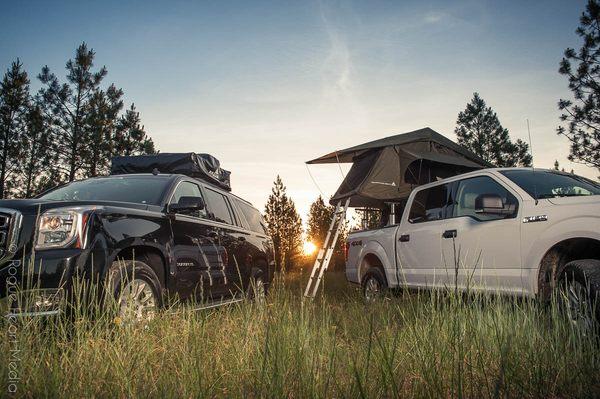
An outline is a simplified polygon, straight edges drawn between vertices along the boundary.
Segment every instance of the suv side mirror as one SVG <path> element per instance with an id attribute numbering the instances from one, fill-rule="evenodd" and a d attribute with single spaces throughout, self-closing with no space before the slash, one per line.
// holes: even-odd
<path id="1" fill-rule="evenodd" d="M 507 210 L 502 199 L 499 195 L 495 194 L 481 194 L 476 197 L 475 202 L 475 212 L 478 214 L 501 215 L 507 214 Z"/>
<path id="2" fill-rule="evenodd" d="M 196 211 L 205 210 L 205 204 L 203 198 L 199 197 L 191 196 L 182 196 L 177 203 L 169 205 L 169 213 L 178 213 Z"/>

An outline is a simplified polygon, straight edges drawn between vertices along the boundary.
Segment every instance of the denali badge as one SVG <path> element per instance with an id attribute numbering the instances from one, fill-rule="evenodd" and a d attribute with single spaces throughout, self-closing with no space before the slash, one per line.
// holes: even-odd
<path id="1" fill-rule="evenodd" d="M 523 219 L 523 223 L 547 221 L 548 219 L 547 215 L 539 215 L 535 216 L 531 216 L 525 217 Z"/>

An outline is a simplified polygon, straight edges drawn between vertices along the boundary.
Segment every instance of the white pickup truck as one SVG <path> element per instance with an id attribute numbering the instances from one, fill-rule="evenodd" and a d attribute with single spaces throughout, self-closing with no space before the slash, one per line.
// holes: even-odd
<path id="1" fill-rule="evenodd" d="M 412 191 L 402 212 L 399 205 L 394 206 L 386 226 L 378 229 L 353 232 L 348 235 L 346 273 L 348 281 L 361 284 L 366 298 L 371 299 L 387 288 L 401 287 L 418 288 L 434 288 L 445 287 L 500 292 L 525 296 L 538 296 L 546 300 L 560 281 L 564 281 L 573 307 L 600 294 L 600 184 L 572 174 L 548 170 L 525 168 L 498 168 L 482 170 L 456 176 L 421 186 Z"/>

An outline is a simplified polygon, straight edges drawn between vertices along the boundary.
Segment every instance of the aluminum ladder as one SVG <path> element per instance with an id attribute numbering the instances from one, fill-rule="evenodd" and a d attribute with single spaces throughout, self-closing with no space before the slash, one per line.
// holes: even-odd
<path id="1" fill-rule="evenodd" d="M 342 200 L 337 203 L 327 235 L 322 247 L 320 248 L 312 269 L 311 275 L 309 279 L 304 293 L 304 297 L 311 298 L 315 297 L 324 274 L 330 262 L 340 233 L 344 227 L 345 223 L 346 215 L 350 200 L 349 197 L 342 206 Z"/>

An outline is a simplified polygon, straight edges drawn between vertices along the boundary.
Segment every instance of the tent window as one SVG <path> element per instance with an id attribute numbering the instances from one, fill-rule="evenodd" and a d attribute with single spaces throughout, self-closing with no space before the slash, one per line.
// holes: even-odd
<path id="1" fill-rule="evenodd" d="M 448 204 L 449 184 L 445 184 L 419 191 L 415 196 L 410 211 L 409 218 L 409 222 L 416 223 L 445 219 L 445 209 Z"/>

